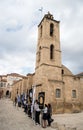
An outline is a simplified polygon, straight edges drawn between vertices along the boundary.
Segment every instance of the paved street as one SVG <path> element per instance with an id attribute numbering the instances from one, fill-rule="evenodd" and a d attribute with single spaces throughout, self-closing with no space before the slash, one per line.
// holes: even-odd
<path id="1" fill-rule="evenodd" d="M 10 99 L 1 99 L 0 102 L 0 130 L 40 130 L 38 129 L 42 130 L 43 128 L 40 126 L 34 124 L 34 120 L 33 122 L 32 119 L 28 117 L 28 115 L 24 113 L 22 108 L 18 108 L 17 110 L 17 107 L 15 107 Z M 47 129 L 51 130 L 52 128 L 50 127 Z"/>
<path id="2" fill-rule="evenodd" d="M 0 130 L 40 130 L 38 129 L 42 130 L 44 129 L 40 126 L 35 125 L 31 118 L 28 117 L 27 114 L 24 113 L 22 108 L 17 109 L 17 107 L 15 107 L 10 99 L 1 99 L 0 102 Z M 54 121 L 55 122 L 57 122 L 59 124 L 64 124 L 68 127 L 76 127 L 77 129 L 78 130 L 83 130 L 83 113 L 79 113 L 75 114 L 61 114 L 53 115 Z M 48 130 L 54 130 L 54 128 L 50 127 L 45 128 Z"/>
<path id="3" fill-rule="evenodd" d="M 53 116 L 53 117 L 56 123 L 57 122 L 59 124 L 65 124 L 66 127 L 74 128 L 78 128 L 75 130 L 83 130 L 83 112 L 79 113 L 74 114 L 76 113 L 70 114 L 66 114 L 68 113 L 62 114 L 58 114 Z"/>

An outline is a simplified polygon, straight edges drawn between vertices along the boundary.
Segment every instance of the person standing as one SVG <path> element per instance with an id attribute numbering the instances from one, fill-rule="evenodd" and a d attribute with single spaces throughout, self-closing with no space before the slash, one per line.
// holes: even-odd
<path id="1" fill-rule="evenodd" d="M 46 128 L 47 126 L 47 114 L 48 108 L 46 103 L 45 106 L 43 110 L 43 118 L 42 116 L 43 122 L 43 128 Z"/>
<path id="2" fill-rule="evenodd" d="M 48 104 L 47 116 L 48 126 L 51 126 L 51 121 L 52 117 L 51 119 L 52 113 L 52 109 L 51 104 Z"/>
<path id="3" fill-rule="evenodd" d="M 17 98 L 18 107 L 21 107 L 21 102 L 20 95 L 18 95 Z"/>
<path id="4" fill-rule="evenodd" d="M 35 121 L 36 125 L 40 124 L 40 112 L 38 100 L 36 100 L 34 105 L 35 117 Z"/>
<path id="5" fill-rule="evenodd" d="M 15 95 L 15 107 L 17 103 L 17 97 Z"/>

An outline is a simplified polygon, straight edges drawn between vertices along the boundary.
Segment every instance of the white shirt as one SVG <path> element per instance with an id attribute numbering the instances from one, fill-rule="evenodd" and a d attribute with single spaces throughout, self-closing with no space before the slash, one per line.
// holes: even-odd
<path id="1" fill-rule="evenodd" d="M 47 113 L 47 107 L 46 107 L 43 109 L 44 113 Z"/>
<path id="2" fill-rule="evenodd" d="M 36 102 L 34 105 L 35 112 L 36 111 L 40 111 L 39 106 Z"/>

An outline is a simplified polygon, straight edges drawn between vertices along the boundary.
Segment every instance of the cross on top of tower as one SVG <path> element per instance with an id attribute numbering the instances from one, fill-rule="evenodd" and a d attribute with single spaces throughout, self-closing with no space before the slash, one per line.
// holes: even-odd
<path id="1" fill-rule="evenodd" d="M 48 15 L 47 13 L 44 17 L 51 19 L 53 19 L 53 15 L 48 11 Z"/>

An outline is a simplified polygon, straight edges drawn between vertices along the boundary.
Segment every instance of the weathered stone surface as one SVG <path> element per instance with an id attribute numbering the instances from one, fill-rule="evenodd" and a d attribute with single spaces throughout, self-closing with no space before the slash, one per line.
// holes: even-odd
<path id="1" fill-rule="evenodd" d="M 57 122 L 53 122 L 51 125 L 52 128 L 57 128 L 58 130 L 58 123 Z"/>
<path id="2" fill-rule="evenodd" d="M 66 126 L 63 124 L 59 125 L 58 126 L 58 130 L 66 130 Z"/>

